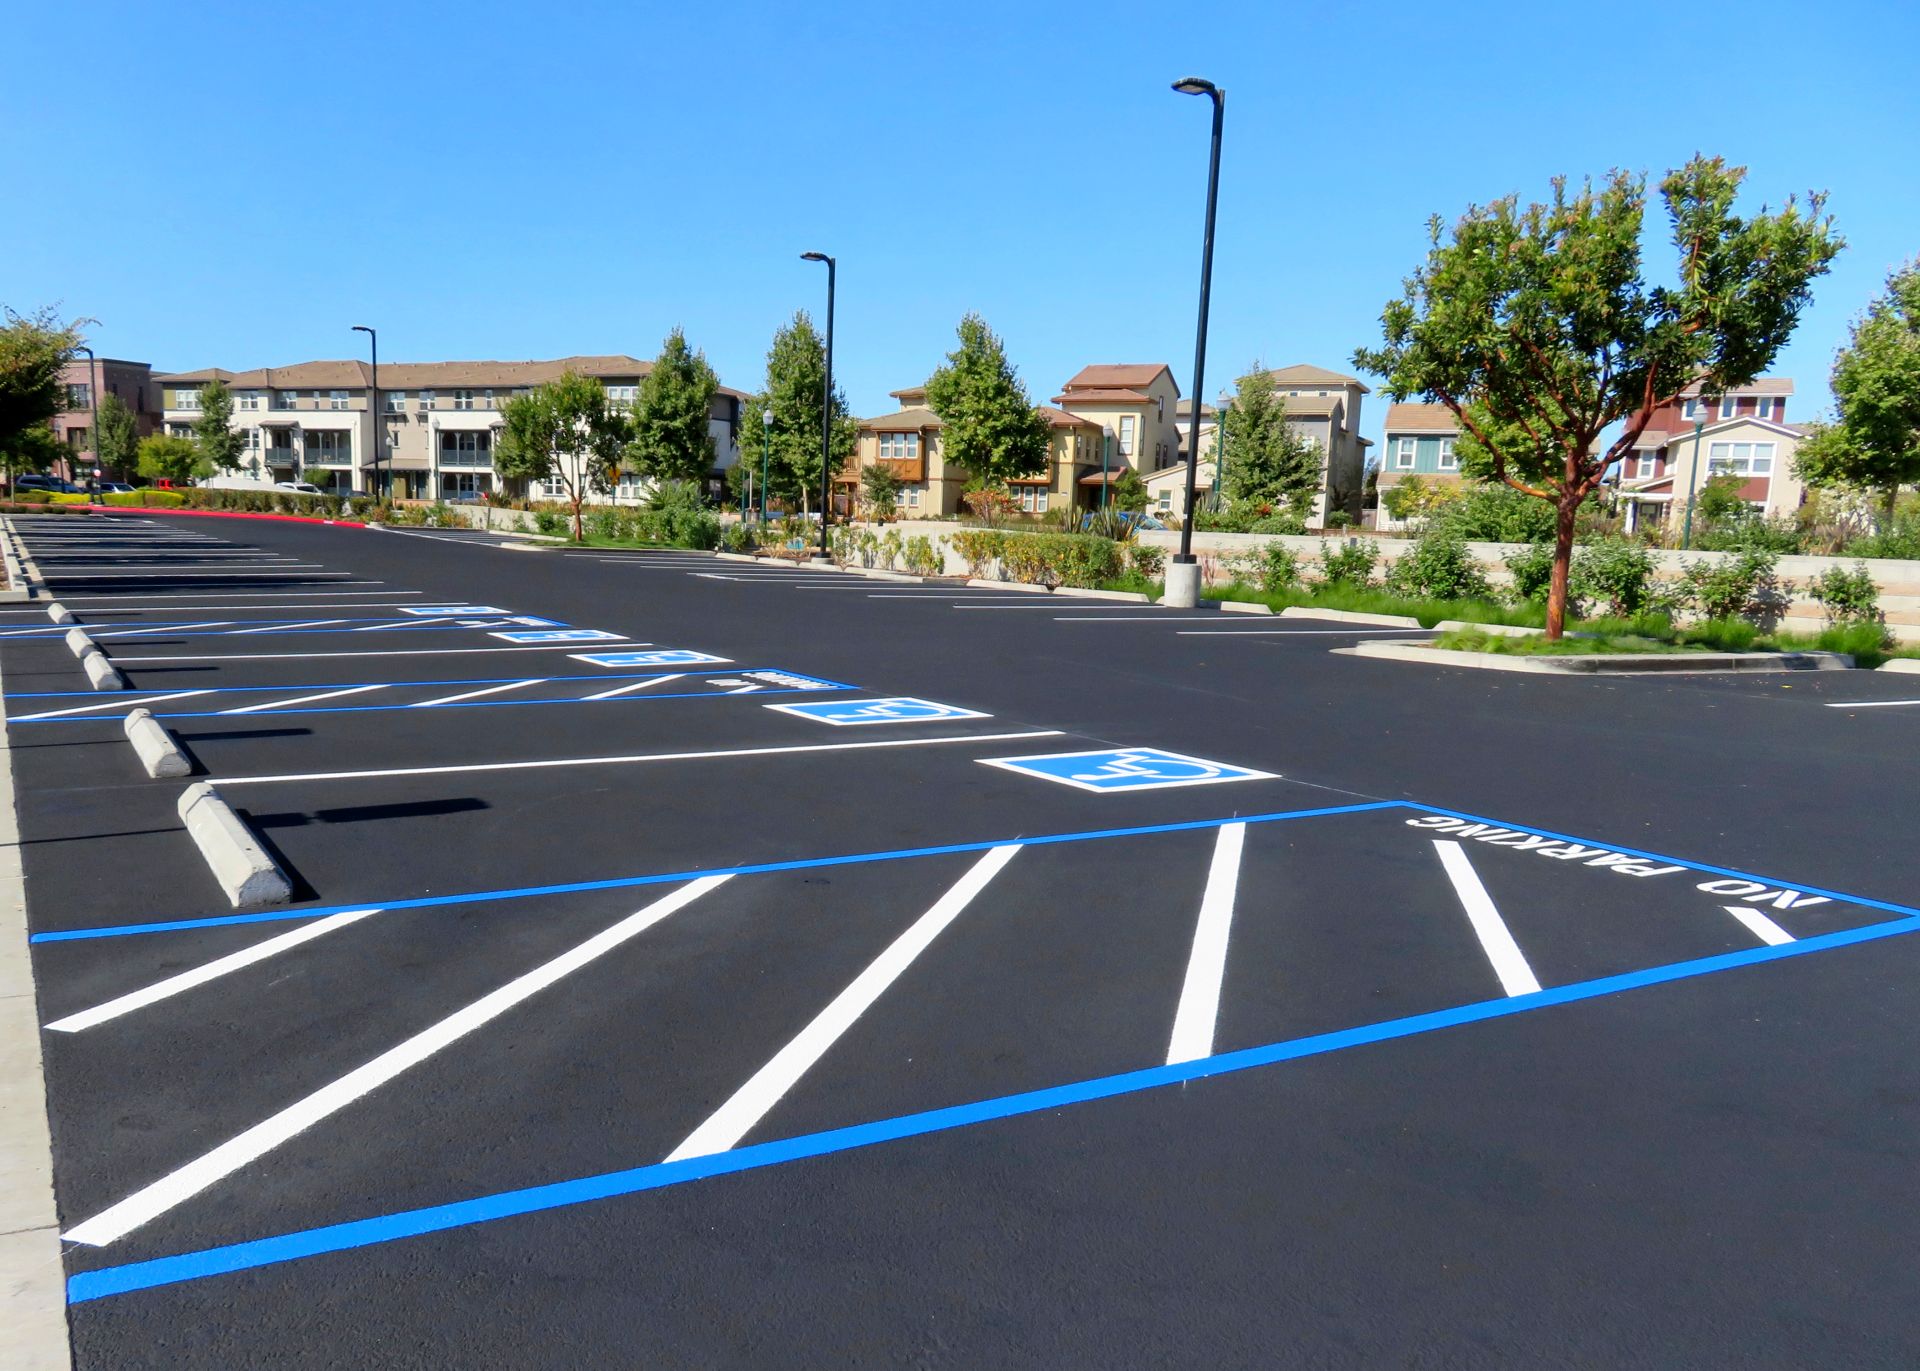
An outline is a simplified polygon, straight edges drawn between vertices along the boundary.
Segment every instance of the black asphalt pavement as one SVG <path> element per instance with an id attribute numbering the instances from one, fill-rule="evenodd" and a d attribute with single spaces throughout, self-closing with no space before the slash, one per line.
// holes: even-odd
<path id="1" fill-rule="evenodd" d="M 1920 678 L 1869 672 L 1583 678 L 1496 675 L 1336 655 L 1361 627 L 887 580 L 690 554 L 511 549 L 484 536 L 129 513 L 13 521 L 50 586 L 129 680 L 128 692 L 96 693 L 40 607 L 0 610 L 1 653 L 79 1367 L 1509 1367 L 1920 1365 L 1920 1319 L 1906 1253 L 1920 1097 L 1910 1024 L 1920 902 Z M 230 907 L 175 812 L 184 782 L 148 780 L 121 729 L 136 702 L 161 719 L 290 875 L 291 905 Z"/>

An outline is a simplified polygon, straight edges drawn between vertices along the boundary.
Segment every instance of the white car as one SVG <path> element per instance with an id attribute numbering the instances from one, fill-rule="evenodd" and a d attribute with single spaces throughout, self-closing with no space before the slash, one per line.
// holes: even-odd
<path id="1" fill-rule="evenodd" d="M 273 488 L 278 491 L 310 495 L 321 495 L 325 493 L 310 483 L 299 481 L 281 481 L 275 483 Z"/>

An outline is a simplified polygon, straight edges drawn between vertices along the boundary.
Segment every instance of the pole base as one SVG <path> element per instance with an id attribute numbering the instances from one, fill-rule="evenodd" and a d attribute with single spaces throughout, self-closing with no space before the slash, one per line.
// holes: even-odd
<path id="1" fill-rule="evenodd" d="M 1197 562 L 1192 560 L 1183 562 L 1175 559 L 1166 566 L 1164 595 L 1159 603 L 1171 607 L 1191 609 L 1197 607 L 1200 598 L 1201 580 L 1201 569 Z"/>

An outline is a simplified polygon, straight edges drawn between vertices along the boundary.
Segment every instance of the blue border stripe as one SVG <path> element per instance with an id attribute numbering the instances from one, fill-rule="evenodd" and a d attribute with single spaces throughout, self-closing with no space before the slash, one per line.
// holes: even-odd
<path id="1" fill-rule="evenodd" d="M 1197 1061 L 1144 1069 L 744 1147 L 716 1155 L 644 1166 L 75 1274 L 67 1281 L 70 1304 L 382 1243 L 816 1157 L 1349 1049 L 1676 981 L 1920 931 L 1920 914 L 1879 924 L 1653 968 L 1214 1056 Z"/>
<path id="2" fill-rule="evenodd" d="M 1028 837 L 1000 837 L 983 841 L 605 879 L 593 881 L 504 889 L 400 900 L 370 900 L 331 906 L 205 917 L 37 933 L 29 941 L 39 943 L 98 939 L 241 924 L 310 919 L 377 906 L 384 912 L 626 888 L 720 876 L 760 874 L 984 851 L 1007 844 L 1038 846 L 1216 828 L 1229 823 L 1262 823 L 1406 807 L 1401 801 L 1377 801 L 1343 806 Z"/>

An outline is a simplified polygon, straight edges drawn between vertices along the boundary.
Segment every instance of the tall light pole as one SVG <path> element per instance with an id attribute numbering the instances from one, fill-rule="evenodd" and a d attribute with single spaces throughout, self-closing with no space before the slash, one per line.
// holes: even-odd
<path id="1" fill-rule="evenodd" d="M 1197 479 L 1199 418 L 1201 414 L 1212 261 L 1215 231 L 1220 153 L 1223 128 L 1224 92 L 1207 80 L 1190 76 L 1173 83 L 1173 90 L 1190 95 L 1206 95 L 1212 102 L 1212 130 L 1192 396 L 1194 421 L 1188 456 L 1180 549 L 1169 570 L 1164 601 L 1177 607 L 1194 607 L 1199 599 L 1199 570 L 1191 549 Z"/>
<path id="2" fill-rule="evenodd" d="M 767 486 L 769 478 L 771 430 L 775 419 L 770 405 L 763 408 L 761 416 L 763 423 L 763 461 L 759 493 L 760 499 L 759 519 L 762 526 L 767 522 Z"/>
<path id="3" fill-rule="evenodd" d="M 377 333 L 373 327 L 355 325 L 351 329 L 369 334 L 371 353 L 371 395 L 369 407 L 372 416 L 374 481 L 377 495 L 382 484 L 381 475 L 381 434 L 384 426 L 378 382 L 378 366 Z"/>
<path id="4" fill-rule="evenodd" d="M 835 301 L 836 260 L 831 256 L 818 252 L 802 253 L 802 260 L 824 262 L 828 272 L 827 319 L 825 337 L 825 370 L 822 405 L 822 500 L 820 534 L 820 554 L 823 559 L 829 555 L 827 526 L 832 474 L 830 463 L 832 422 L 834 309 Z"/>
<path id="5" fill-rule="evenodd" d="M 78 345 L 75 350 L 86 354 L 88 359 L 88 399 L 90 423 L 89 438 L 92 448 L 93 464 L 98 467 L 100 453 L 97 415 L 98 409 L 98 400 L 97 396 L 98 382 L 96 375 L 98 368 L 97 360 L 93 349 L 84 345 Z"/>

